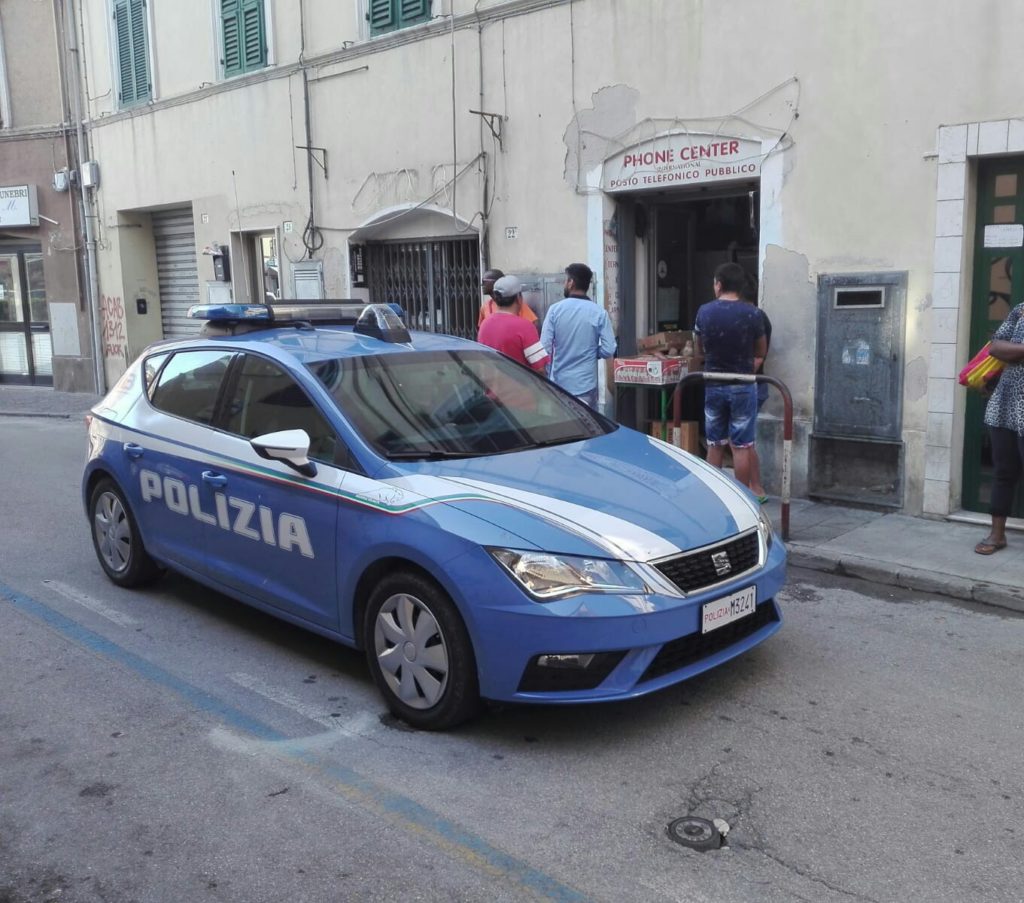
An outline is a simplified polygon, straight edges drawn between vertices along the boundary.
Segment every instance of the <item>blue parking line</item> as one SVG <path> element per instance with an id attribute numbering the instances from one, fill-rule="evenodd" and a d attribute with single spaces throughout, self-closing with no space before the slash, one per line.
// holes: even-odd
<path id="1" fill-rule="evenodd" d="M 407 797 L 380 787 L 346 766 L 323 762 L 307 752 L 293 751 L 286 754 L 330 776 L 351 797 L 363 798 L 377 808 L 398 817 L 419 833 L 433 833 L 442 846 L 468 852 L 471 862 L 477 859 L 485 872 L 512 880 L 546 899 L 579 903 L 588 900 L 584 895 L 492 846 L 486 841 Z M 194 708 L 211 715 L 225 724 L 265 741 L 283 741 L 291 739 L 285 734 L 139 656 L 46 605 L 0 582 L 0 596 L 6 599 L 17 609 L 43 622 L 72 641 L 129 669 L 147 680 L 176 694 Z"/>

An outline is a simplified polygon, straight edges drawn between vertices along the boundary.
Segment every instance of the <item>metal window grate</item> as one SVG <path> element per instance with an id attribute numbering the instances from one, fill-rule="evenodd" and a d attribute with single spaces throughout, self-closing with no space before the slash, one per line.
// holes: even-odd
<path id="1" fill-rule="evenodd" d="M 757 532 L 752 531 L 733 540 L 695 552 L 687 553 L 660 563 L 656 567 L 684 592 L 691 592 L 737 576 L 756 566 L 759 560 L 759 542 Z M 726 574 L 718 574 L 712 556 L 725 552 L 731 569 Z"/>
<path id="2" fill-rule="evenodd" d="M 481 298 L 478 239 L 430 240 L 408 242 L 371 242 L 366 247 L 367 280 L 370 288 L 370 300 L 374 303 L 398 303 L 406 311 L 408 324 L 412 329 L 445 333 L 475 340 L 477 316 Z"/>

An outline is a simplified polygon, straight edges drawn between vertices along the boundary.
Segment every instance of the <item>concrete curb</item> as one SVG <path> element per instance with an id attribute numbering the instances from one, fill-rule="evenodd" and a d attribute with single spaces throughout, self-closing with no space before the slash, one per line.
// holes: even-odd
<path id="1" fill-rule="evenodd" d="M 790 543 L 787 547 L 789 555 L 789 563 L 793 566 L 862 579 L 875 583 L 935 594 L 1024 613 L 1024 588 L 1011 585 L 977 582 L 955 575 L 923 570 L 862 557 Z"/>

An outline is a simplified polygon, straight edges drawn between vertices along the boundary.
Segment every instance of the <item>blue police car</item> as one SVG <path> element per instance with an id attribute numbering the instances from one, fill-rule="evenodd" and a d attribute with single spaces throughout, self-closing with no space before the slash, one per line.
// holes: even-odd
<path id="1" fill-rule="evenodd" d="M 387 305 L 368 305 L 354 325 L 331 307 L 229 306 L 195 308 L 191 314 L 207 320 L 200 337 L 151 345 L 90 414 L 83 497 L 100 566 L 117 586 L 139 587 L 169 568 L 284 619 L 365 651 L 371 674 L 393 712 L 413 726 L 440 730 L 471 718 L 483 699 L 520 702 L 573 703 L 627 699 L 679 682 L 746 651 L 778 630 L 782 621 L 775 597 L 784 581 L 785 551 L 753 497 L 717 470 L 668 444 L 616 424 L 524 367 L 476 343 L 438 334 L 409 333 Z"/>

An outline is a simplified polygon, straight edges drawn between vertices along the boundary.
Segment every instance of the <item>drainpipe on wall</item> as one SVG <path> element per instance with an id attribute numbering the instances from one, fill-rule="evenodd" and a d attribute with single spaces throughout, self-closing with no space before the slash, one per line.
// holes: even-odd
<path id="1" fill-rule="evenodd" d="M 73 56 L 74 64 L 70 79 L 77 140 L 78 187 L 80 192 L 86 245 L 86 278 L 94 363 L 94 377 L 97 394 L 103 394 L 106 388 L 102 353 L 97 264 L 91 195 L 83 183 L 81 166 L 88 159 L 85 132 L 83 124 L 80 51 L 76 37 L 76 18 L 73 0 L 65 0 L 65 40 L 68 53 Z"/>

